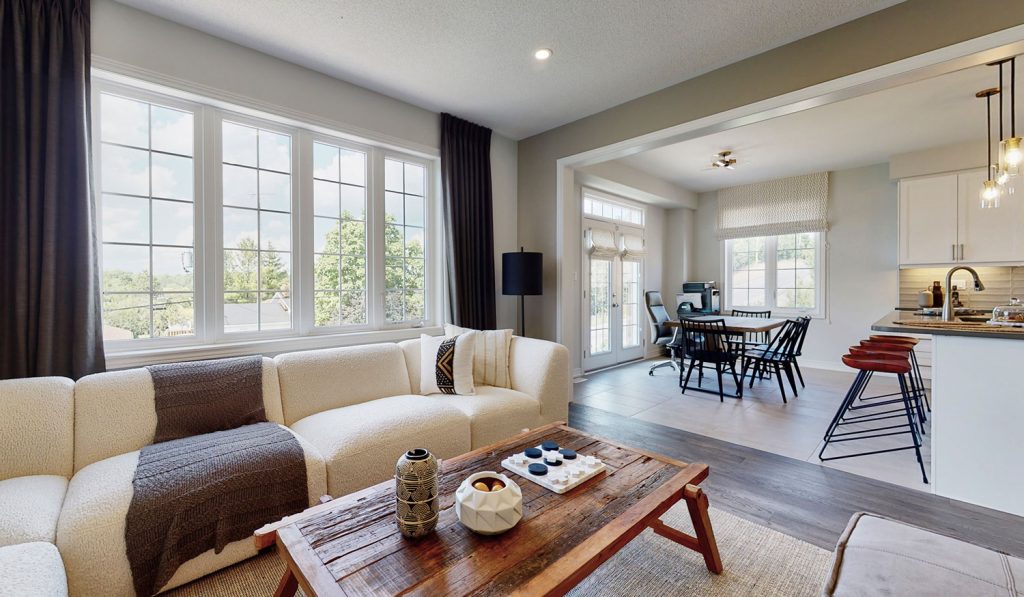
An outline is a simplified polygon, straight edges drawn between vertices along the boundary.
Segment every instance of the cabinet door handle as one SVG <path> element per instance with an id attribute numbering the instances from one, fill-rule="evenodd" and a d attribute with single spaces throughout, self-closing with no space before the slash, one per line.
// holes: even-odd
<path id="1" fill-rule="evenodd" d="M 955 243 L 951 245 L 952 251 L 952 261 L 956 261 L 956 247 Z"/>
<path id="2" fill-rule="evenodd" d="M 960 244 L 959 247 L 959 259 L 962 261 L 964 258 L 964 244 Z"/>

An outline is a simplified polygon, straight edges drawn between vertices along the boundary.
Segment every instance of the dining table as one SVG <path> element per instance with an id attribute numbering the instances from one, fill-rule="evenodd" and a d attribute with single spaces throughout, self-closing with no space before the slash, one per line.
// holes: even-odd
<path id="1" fill-rule="evenodd" d="M 751 334 L 768 332 L 783 326 L 787 320 L 783 318 L 763 318 L 717 315 L 705 315 L 703 316 L 686 317 L 688 320 L 701 321 L 708 321 L 723 320 L 726 333 L 734 334 Z M 664 325 L 671 328 L 681 328 L 680 320 L 668 320 Z"/>

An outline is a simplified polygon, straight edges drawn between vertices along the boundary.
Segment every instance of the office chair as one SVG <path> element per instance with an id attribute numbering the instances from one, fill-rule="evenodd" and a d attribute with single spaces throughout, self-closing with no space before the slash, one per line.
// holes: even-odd
<path id="1" fill-rule="evenodd" d="M 670 360 L 661 362 L 651 366 L 648 374 L 653 376 L 655 370 L 666 366 L 676 370 L 675 359 L 682 347 L 678 340 L 677 328 L 668 327 L 666 323 L 671 319 L 662 300 L 660 292 L 656 291 L 646 291 L 645 296 L 645 304 L 651 328 L 650 340 L 652 344 L 669 349 L 670 355 Z"/>

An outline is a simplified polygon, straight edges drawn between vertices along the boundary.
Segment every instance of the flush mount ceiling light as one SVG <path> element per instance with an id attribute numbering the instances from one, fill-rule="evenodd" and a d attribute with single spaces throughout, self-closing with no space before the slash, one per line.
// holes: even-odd
<path id="1" fill-rule="evenodd" d="M 713 160 L 711 164 L 712 168 L 722 168 L 730 170 L 734 170 L 737 163 L 737 159 L 731 157 L 734 153 L 730 150 L 724 150 L 713 156 Z"/>
<path id="2" fill-rule="evenodd" d="M 553 51 L 548 48 L 539 48 L 534 53 L 534 58 L 539 61 L 545 61 L 549 59 L 553 55 Z"/>

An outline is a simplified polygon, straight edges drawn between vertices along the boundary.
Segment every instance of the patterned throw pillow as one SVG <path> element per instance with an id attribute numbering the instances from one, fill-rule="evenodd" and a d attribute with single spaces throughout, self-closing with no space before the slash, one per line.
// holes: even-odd
<path id="1" fill-rule="evenodd" d="M 452 325 L 445 324 L 445 335 L 450 336 L 475 331 L 477 335 L 474 356 L 473 373 L 474 383 L 478 385 L 485 385 L 503 388 L 511 388 L 509 364 L 510 364 L 510 349 L 513 333 L 512 329 L 477 331 Z"/>
<path id="2" fill-rule="evenodd" d="M 453 336 L 435 336 L 421 335 L 421 393 L 425 395 L 441 393 L 441 394 L 474 395 L 475 391 L 473 376 L 473 362 L 476 334 L 472 332 Z"/>

